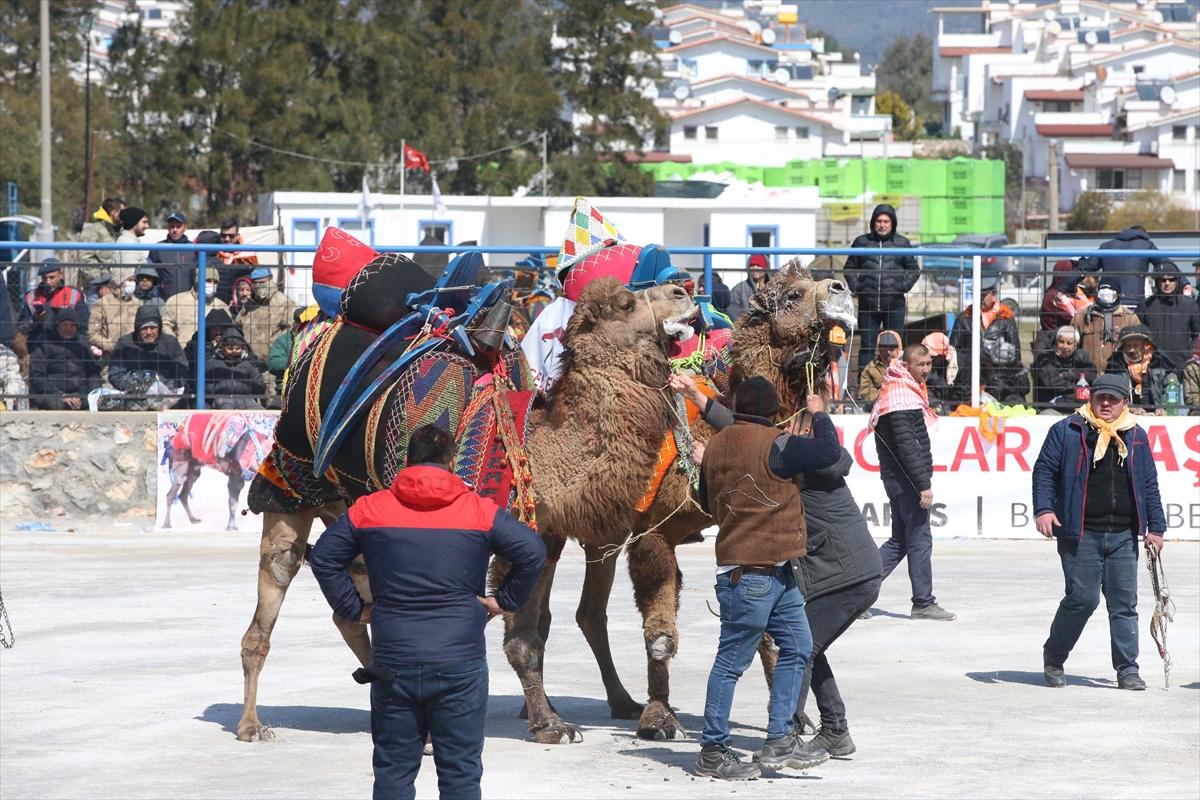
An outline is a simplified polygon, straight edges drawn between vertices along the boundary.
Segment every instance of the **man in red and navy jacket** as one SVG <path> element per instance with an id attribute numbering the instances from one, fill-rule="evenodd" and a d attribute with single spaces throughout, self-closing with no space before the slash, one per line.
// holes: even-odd
<path id="1" fill-rule="evenodd" d="M 397 474 L 390 489 L 362 497 L 322 534 L 312 551 L 311 564 L 321 589 L 337 616 L 371 624 L 374 663 L 362 675 L 371 681 L 374 798 L 412 798 L 427 734 L 432 738 L 441 797 L 479 798 L 488 689 L 484 627 L 491 617 L 518 610 L 531 596 L 545 560 L 545 547 L 537 534 L 486 499 L 475 494 L 449 468 L 456 447 L 450 433 L 434 425 L 414 430 L 408 449 L 408 466 Z M 361 553 L 366 565 L 373 603 L 366 607 L 352 584 L 347 567 Z M 492 597 L 485 594 L 488 563 L 492 552 L 512 564 L 507 577 Z"/>

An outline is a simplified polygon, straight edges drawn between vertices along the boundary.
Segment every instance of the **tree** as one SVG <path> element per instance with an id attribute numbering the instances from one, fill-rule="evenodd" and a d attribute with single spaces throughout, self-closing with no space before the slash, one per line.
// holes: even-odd
<path id="1" fill-rule="evenodd" d="M 922 121 L 920 117 L 914 115 L 913 111 L 899 95 L 887 91 L 876 94 L 876 113 L 890 115 L 893 122 L 892 130 L 895 138 L 904 141 L 910 141 L 919 137 L 923 131 Z"/>
<path id="2" fill-rule="evenodd" d="M 875 72 L 877 93 L 884 91 L 896 93 L 911 108 L 916 117 L 925 120 L 937 120 L 941 118 L 940 108 L 932 100 L 932 71 L 933 57 L 931 40 L 922 33 L 911 38 L 905 37 L 898 38 L 889 46 Z"/>
<path id="3" fill-rule="evenodd" d="M 1105 230 L 1112 207 L 1111 200 L 1108 195 L 1094 191 L 1085 191 L 1078 195 L 1074 206 L 1067 219 L 1067 224 L 1070 230 L 1077 231 L 1094 231 Z"/>
<path id="4" fill-rule="evenodd" d="M 1157 230 L 1194 230 L 1196 225 L 1196 212 L 1159 191 L 1151 189 L 1144 189 L 1127 198 L 1124 202 L 1111 208 L 1106 219 L 1106 229 L 1116 231 L 1135 225 L 1141 225 Z"/>

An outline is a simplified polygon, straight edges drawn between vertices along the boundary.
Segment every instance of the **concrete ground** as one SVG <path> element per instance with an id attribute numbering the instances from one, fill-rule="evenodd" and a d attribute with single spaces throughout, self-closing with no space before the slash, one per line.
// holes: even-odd
<path id="1" fill-rule="evenodd" d="M 485 797 L 1047 797 L 1200 797 L 1200 546 L 1178 543 L 1166 550 L 1166 567 L 1179 611 L 1169 637 L 1175 665 L 1165 692 L 1160 660 L 1146 631 L 1152 604 L 1147 576 L 1142 572 L 1142 672 L 1151 690 L 1137 694 L 1114 689 L 1103 609 L 1093 618 L 1069 664 L 1069 687 L 1054 691 L 1042 685 L 1040 649 L 1062 585 L 1057 559 L 1049 542 L 957 540 L 936 543 L 935 564 L 939 601 L 960 616 L 953 624 L 909 621 L 907 577 L 900 571 L 885 583 L 875 619 L 857 623 L 829 653 L 848 707 L 858 753 L 803 774 L 784 772 L 750 784 L 722 784 L 690 775 L 718 624 L 708 610 L 713 560 L 711 544 L 683 547 L 682 643 L 673 667 L 673 702 L 692 735 L 686 742 L 639 742 L 630 721 L 611 721 L 590 653 L 572 619 L 584 562 L 579 548 L 569 546 L 559 567 L 554 626 L 546 660 L 548 689 L 561 714 L 585 727 L 584 743 L 547 747 L 525 742 L 518 682 L 503 658 L 499 623 L 487 630 L 492 674 L 483 792 Z M 337 634 L 310 572 L 301 572 L 287 598 L 260 689 L 261 715 L 277 734 L 275 742 L 243 744 L 233 738 L 243 695 L 238 643 L 253 610 L 258 538 L 255 534 L 0 533 L 0 589 L 16 632 L 16 648 L 0 652 L 0 798 L 368 797 L 371 786 L 368 692 L 348 677 L 356 662 Z M 616 659 L 632 695 L 644 693 L 644 652 L 627 577 L 621 568 L 609 616 Z M 766 689 L 757 665 L 743 677 L 733 709 L 735 747 L 759 747 L 765 728 Z M 434 765 L 427 759 L 418 781 L 419 796 L 436 797 Z"/>

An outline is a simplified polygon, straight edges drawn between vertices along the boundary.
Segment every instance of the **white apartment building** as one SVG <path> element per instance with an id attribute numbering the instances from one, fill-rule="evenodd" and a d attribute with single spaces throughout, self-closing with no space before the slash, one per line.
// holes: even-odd
<path id="1" fill-rule="evenodd" d="M 977 8 L 939 7 L 939 35 L 934 54 L 934 99 L 943 103 L 945 126 L 982 145 L 998 140 L 1020 143 L 1025 155 L 1025 176 L 1045 178 L 1053 167 L 1060 178 L 1060 210 L 1070 210 L 1080 192 L 1091 190 L 1110 192 L 1118 201 L 1139 188 L 1156 188 L 1195 208 L 1200 207 L 1200 178 L 1197 157 L 1200 123 L 1200 33 L 1195 6 L 1173 0 L 1138 0 L 1134 2 L 1102 2 L 1098 0 L 1058 0 L 1047 4 L 983 1 Z M 945 34 L 945 15 L 962 13 L 981 15 L 983 32 L 972 34 Z M 1050 164 L 1050 141 L 1057 145 L 1057 163 Z"/>
<path id="2" fill-rule="evenodd" d="M 684 3 L 661 10 L 659 24 L 651 32 L 658 47 L 664 80 L 657 88 L 656 105 L 671 118 L 669 151 L 701 163 L 726 161 L 765 166 L 781 166 L 792 160 L 839 156 L 911 156 L 911 144 L 891 142 L 891 116 L 874 114 L 875 75 L 863 73 L 860 63 L 844 63 L 840 53 L 825 53 L 823 39 L 808 39 L 792 5 L 749 0 L 741 5 L 716 11 Z"/>
<path id="3" fill-rule="evenodd" d="M 182 17 L 190 5 L 190 0 L 98 0 L 94 6 L 93 13 L 83 21 L 91 57 L 92 80 L 98 79 L 108 64 L 108 54 L 117 31 L 123 26 L 129 24 L 140 24 L 147 34 L 169 40 L 178 36 Z M 80 82 L 86 80 L 86 57 L 74 66 L 73 73 Z"/>

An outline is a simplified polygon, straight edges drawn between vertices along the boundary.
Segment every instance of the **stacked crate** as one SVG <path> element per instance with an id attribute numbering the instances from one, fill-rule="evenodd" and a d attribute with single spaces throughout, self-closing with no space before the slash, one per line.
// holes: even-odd
<path id="1" fill-rule="evenodd" d="M 961 234 L 990 234 L 1003 233 L 1005 229 L 1004 210 L 1004 165 L 1002 161 L 992 161 L 956 158 L 949 161 L 925 161 L 918 169 L 918 188 L 921 199 L 921 218 L 922 240 L 931 242 L 949 241 Z"/>

